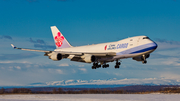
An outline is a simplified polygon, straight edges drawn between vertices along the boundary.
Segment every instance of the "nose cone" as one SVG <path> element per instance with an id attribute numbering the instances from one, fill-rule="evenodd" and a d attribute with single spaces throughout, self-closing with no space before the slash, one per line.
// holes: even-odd
<path id="1" fill-rule="evenodd" d="M 153 42 L 153 47 L 155 50 L 158 46 L 157 43 Z"/>

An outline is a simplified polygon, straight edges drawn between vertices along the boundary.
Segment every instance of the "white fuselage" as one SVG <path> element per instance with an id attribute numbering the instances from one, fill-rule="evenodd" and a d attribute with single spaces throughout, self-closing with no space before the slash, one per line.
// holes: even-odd
<path id="1" fill-rule="evenodd" d="M 117 59 L 128 58 L 139 56 L 144 54 L 148 54 L 152 52 L 157 48 L 157 44 L 151 40 L 146 36 L 135 36 L 137 37 L 132 37 L 124 39 L 119 41 L 113 42 L 105 43 L 90 45 L 75 47 L 66 48 L 60 49 L 55 49 L 54 51 L 58 52 L 65 51 L 72 52 L 91 53 L 100 53 L 111 52 L 115 52 L 116 54 L 116 56 L 110 57 L 108 57 L 110 59 L 107 61 L 113 61 Z M 104 58 L 106 61 L 107 59 L 107 57 Z M 103 57 L 102 59 L 103 61 Z"/>

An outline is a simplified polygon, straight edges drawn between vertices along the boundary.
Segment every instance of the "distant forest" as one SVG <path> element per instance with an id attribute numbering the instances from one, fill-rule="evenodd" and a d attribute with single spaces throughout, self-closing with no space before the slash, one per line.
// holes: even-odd
<path id="1" fill-rule="evenodd" d="M 141 94 L 158 93 L 180 93 L 180 86 L 178 85 L 166 85 L 154 86 L 140 85 L 137 85 L 133 86 L 118 87 L 112 88 L 67 88 L 49 87 L 42 87 L 24 88 L 6 88 L 6 89 L 2 87 L 0 90 L 0 94 Z"/>

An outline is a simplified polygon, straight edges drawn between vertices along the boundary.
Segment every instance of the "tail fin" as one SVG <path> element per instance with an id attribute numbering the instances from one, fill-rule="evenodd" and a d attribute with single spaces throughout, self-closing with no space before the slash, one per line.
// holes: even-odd
<path id="1" fill-rule="evenodd" d="M 51 29 L 53 36 L 55 42 L 56 48 L 67 48 L 72 47 L 66 39 L 62 34 L 57 28 L 56 26 L 51 26 Z"/>

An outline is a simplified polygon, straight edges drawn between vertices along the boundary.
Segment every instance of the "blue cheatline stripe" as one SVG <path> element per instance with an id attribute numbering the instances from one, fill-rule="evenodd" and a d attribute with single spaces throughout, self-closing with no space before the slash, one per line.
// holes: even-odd
<path id="1" fill-rule="evenodd" d="M 130 53 L 128 54 L 139 53 L 144 52 L 157 48 L 157 46 L 152 46 L 154 47 L 151 47 L 137 51 Z"/>
<path id="2" fill-rule="evenodd" d="M 157 44 L 155 43 L 150 43 L 148 44 L 147 44 L 139 46 L 129 49 L 126 50 L 115 54 L 119 55 L 130 54 L 136 53 L 139 53 L 147 51 L 154 49 L 158 48 L 157 47 Z"/>

